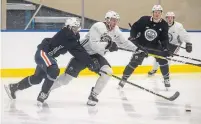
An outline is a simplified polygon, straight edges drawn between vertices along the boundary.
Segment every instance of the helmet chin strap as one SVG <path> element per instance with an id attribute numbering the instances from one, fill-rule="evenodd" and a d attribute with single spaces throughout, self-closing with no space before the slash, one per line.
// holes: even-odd
<path id="1" fill-rule="evenodd" d="M 157 23 L 161 21 L 162 20 L 162 16 L 158 19 L 154 19 L 153 12 L 152 14 L 152 18 L 153 22 Z M 162 12 L 162 11 L 161 10 L 161 12 Z"/>
<path id="2" fill-rule="evenodd" d="M 109 21 L 105 21 L 106 26 L 108 30 L 112 30 L 112 29 L 109 23 L 107 22 Z"/>
<path id="3" fill-rule="evenodd" d="M 174 24 L 174 20 L 172 23 L 168 23 L 169 28 L 170 27 Z"/>
<path id="4" fill-rule="evenodd" d="M 152 14 L 152 21 L 156 23 L 160 22 L 162 18 L 156 19 L 155 19 Z"/>
<path id="5" fill-rule="evenodd" d="M 161 20 L 159 19 L 155 20 L 157 19 L 153 19 L 154 22 L 159 22 Z"/>
<path id="6" fill-rule="evenodd" d="M 69 28 L 75 33 L 73 34 L 77 34 L 80 30 L 82 28 L 77 27 L 73 27 L 69 26 Z"/>
<path id="7" fill-rule="evenodd" d="M 161 18 L 157 19 L 154 19 L 153 17 L 153 22 L 157 23 L 160 22 Z"/>

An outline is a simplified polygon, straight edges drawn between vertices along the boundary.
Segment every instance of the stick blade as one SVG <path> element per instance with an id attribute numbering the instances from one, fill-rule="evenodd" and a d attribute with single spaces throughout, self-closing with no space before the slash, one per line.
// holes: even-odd
<path id="1" fill-rule="evenodd" d="M 174 95 L 169 98 L 170 101 L 173 101 L 179 97 L 180 93 L 177 91 Z"/>

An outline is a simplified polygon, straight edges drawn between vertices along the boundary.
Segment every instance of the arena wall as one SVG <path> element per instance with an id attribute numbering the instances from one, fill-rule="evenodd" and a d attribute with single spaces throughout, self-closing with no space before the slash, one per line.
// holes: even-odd
<path id="1" fill-rule="evenodd" d="M 139 19 L 141 16 L 146 15 L 151 15 L 151 10 L 154 4 L 158 4 L 159 0 L 84 0 L 84 13 L 85 17 L 99 21 L 103 21 L 104 19 L 105 13 L 109 10 L 113 10 L 119 13 L 121 18 L 119 26 L 127 29 L 129 28 L 128 23 L 132 23 Z M 201 15 L 200 17 L 201 9 L 201 0 L 160 0 L 160 3 L 162 6 L 164 10 L 164 15 L 165 15 L 167 11 L 171 11 L 175 12 L 176 16 L 176 20 L 182 23 L 186 29 L 190 30 L 194 29 L 198 30 L 201 29 Z M 82 8 L 81 10 L 83 0 L 31 0 L 25 0 L 28 1 L 40 4 L 42 4 L 45 6 L 53 8 L 81 16 L 82 14 Z"/>
<path id="2" fill-rule="evenodd" d="M 34 55 L 37 48 L 37 45 L 41 42 L 43 38 L 47 37 L 51 37 L 56 33 L 55 31 L 51 32 L 47 32 L 41 31 L 37 32 L 25 31 L 3 31 L 2 33 L 1 48 L 1 77 L 23 77 L 29 75 L 33 73 L 36 66 L 34 59 Z M 118 52 L 108 53 L 105 56 L 111 65 L 115 74 L 122 74 L 123 70 L 128 63 L 131 57 L 132 53 L 119 50 Z M 198 32 L 189 32 L 193 46 L 193 52 L 191 53 L 186 53 L 185 49 L 180 49 L 179 53 L 178 54 L 195 58 L 200 59 L 201 59 L 200 46 L 201 48 L 201 32 L 197 31 Z M 198 72 L 201 72 L 201 68 L 189 65 L 185 65 L 180 63 L 171 62 L 170 65 L 171 63 L 170 71 L 173 73 Z M 142 65 L 134 72 L 137 73 L 146 73 L 150 69 L 153 62 L 153 57 L 149 57 L 144 60 L 144 61 Z M 57 60 L 58 64 L 61 69 L 62 74 L 65 68 L 72 56 L 68 53 L 68 54 L 60 56 Z M 80 75 L 93 75 L 95 74 L 91 72 L 86 69 L 86 70 L 82 71 Z M 123 31 L 124 37 L 128 39 L 129 33 L 128 31 Z M 87 30 L 82 30 L 81 33 L 81 37 L 83 37 L 87 32 Z M 181 59 L 180 57 L 180 60 L 184 61 L 188 61 L 185 59 Z M 192 62 L 194 61 L 190 61 L 188 62 Z M 185 44 L 182 45 L 185 46 Z M 176 58 L 178 57 L 173 57 Z"/>

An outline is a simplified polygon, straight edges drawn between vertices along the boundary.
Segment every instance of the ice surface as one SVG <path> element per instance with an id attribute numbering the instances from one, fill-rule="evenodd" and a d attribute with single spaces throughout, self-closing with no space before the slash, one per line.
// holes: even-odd
<path id="1" fill-rule="evenodd" d="M 173 95 L 175 91 L 179 91 L 181 95 L 176 100 L 172 102 L 165 100 L 133 86 L 128 84 L 125 87 L 122 91 L 117 90 L 118 84 L 118 80 L 112 78 L 99 96 L 99 103 L 94 107 L 88 107 L 86 104 L 91 87 L 95 85 L 95 82 L 98 77 L 81 77 L 74 80 L 68 85 L 61 88 L 57 89 L 51 93 L 47 101 L 49 108 L 40 109 L 36 107 L 36 99 L 42 85 L 37 85 L 23 91 L 17 92 L 17 101 L 10 101 L 2 86 L 3 84 L 14 83 L 21 80 L 17 78 L 13 79 L 2 79 L 1 88 L 1 118 L 2 124 L 201 124 L 201 73 L 195 73 L 193 74 L 171 74 L 171 82 L 172 88 L 168 91 L 166 91 L 162 82 L 161 75 L 156 75 L 148 79 L 147 75 L 142 75 L 132 76 L 129 81 L 150 89 L 158 93 L 168 96 Z M 185 110 L 185 105 L 190 103 L 192 111 L 188 113 Z"/>

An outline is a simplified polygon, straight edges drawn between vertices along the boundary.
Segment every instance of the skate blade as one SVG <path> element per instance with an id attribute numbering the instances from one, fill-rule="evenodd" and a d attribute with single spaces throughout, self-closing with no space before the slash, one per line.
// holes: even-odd
<path id="1" fill-rule="evenodd" d="M 166 91 L 170 91 L 171 90 L 170 87 L 165 87 L 166 89 Z"/>
<path id="2" fill-rule="evenodd" d="M 11 93 L 8 86 L 4 85 L 4 88 L 7 94 L 11 101 L 12 100 L 16 100 L 12 98 Z"/>
<path id="3" fill-rule="evenodd" d="M 43 109 L 43 103 L 38 101 L 36 104 L 35 104 L 39 111 L 42 111 Z"/>
<path id="4" fill-rule="evenodd" d="M 88 100 L 87 105 L 90 106 L 94 106 L 98 103 L 97 102 L 90 100 Z"/>
<path id="5" fill-rule="evenodd" d="M 117 90 L 118 90 L 122 91 L 123 89 L 123 87 L 119 86 L 118 85 Z"/>
<path id="6" fill-rule="evenodd" d="M 36 106 L 39 108 L 49 108 L 49 107 L 48 103 L 44 102 L 43 103 L 39 101 L 37 101 Z"/>
<path id="7" fill-rule="evenodd" d="M 150 77 L 154 77 L 155 74 L 151 75 L 148 74 L 149 79 Z"/>

